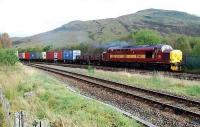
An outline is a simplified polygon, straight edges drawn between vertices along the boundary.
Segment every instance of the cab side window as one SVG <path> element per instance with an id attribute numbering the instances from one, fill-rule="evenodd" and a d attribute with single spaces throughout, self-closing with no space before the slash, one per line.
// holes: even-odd
<path id="1" fill-rule="evenodd" d="M 153 52 L 152 51 L 148 51 L 144 54 L 146 54 L 146 58 L 153 58 Z"/>

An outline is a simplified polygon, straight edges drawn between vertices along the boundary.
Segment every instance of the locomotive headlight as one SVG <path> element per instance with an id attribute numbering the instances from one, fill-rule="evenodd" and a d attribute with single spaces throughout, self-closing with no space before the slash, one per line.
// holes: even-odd
<path id="1" fill-rule="evenodd" d="M 172 50 L 170 53 L 170 63 L 180 63 L 182 60 L 182 51 L 178 50 Z"/>

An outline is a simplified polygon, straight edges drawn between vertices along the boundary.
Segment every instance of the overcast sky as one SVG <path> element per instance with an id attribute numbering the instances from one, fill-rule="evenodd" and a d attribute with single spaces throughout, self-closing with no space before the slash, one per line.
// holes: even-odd
<path id="1" fill-rule="evenodd" d="M 28 36 L 39 33 L 54 29 L 62 25 L 74 20 L 89 20 L 107 18 L 112 18 L 117 17 L 122 15 L 136 12 L 140 10 L 151 8 L 159 9 L 174 10 L 182 11 L 186 12 L 200 16 L 200 4 L 199 0 L 0 0 L 0 32 L 8 32 L 12 36 Z"/>

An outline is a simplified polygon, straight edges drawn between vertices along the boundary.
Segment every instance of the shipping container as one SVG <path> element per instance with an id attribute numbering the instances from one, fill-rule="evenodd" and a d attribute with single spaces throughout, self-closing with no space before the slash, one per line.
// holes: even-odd
<path id="1" fill-rule="evenodd" d="M 55 60 L 54 59 L 54 52 L 52 51 L 48 51 L 50 52 L 46 52 L 46 60 L 51 61 Z"/>
<path id="2" fill-rule="evenodd" d="M 36 52 L 36 60 L 41 60 L 42 58 L 42 52 Z"/>
<path id="3" fill-rule="evenodd" d="M 23 53 L 18 53 L 18 57 L 21 61 L 23 58 Z"/>
<path id="4" fill-rule="evenodd" d="M 37 53 L 35 52 L 30 52 L 30 60 L 36 60 L 37 59 L 36 56 Z"/>
<path id="5" fill-rule="evenodd" d="M 54 54 L 54 60 L 59 60 L 59 61 L 63 60 L 63 55 L 62 51 L 55 51 Z"/>
<path id="6" fill-rule="evenodd" d="M 63 53 L 63 60 L 70 60 L 71 61 L 76 60 L 77 57 L 81 55 L 81 51 L 79 50 L 64 50 Z"/>
<path id="7" fill-rule="evenodd" d="M 73 50 L 73 60 L 76 60 L 78 56 L 82 55 L 81 54 L 81 51 L 79 50 Z"/>
<path id="8" fill-rule="evenodd" d="M 64 50 L 63 53 L 63 60 L 73 60 L 73 50 Z"/>
<path id="9" fill-rule="evenodd" d="M 42 52 L 42 59 L 45 60 L 46 58 L 46 52 Z"/>
<path id="10" fill-rule="evenodd" d="M 30 60 L 30 53 L 29 52 L 25 52 L 25 60 Z"/>
<path id="11" fill-rule="evenodd" d="M 25 59 L 25 53 L 22 53 L 22 58 Z"/>

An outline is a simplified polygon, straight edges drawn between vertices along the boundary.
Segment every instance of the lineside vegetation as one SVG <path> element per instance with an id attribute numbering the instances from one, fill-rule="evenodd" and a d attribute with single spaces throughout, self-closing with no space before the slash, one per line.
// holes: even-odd
<path id="1" fill-rule="evenodd" d="M 0 65 L 15 65 L 18 61 L 18 57 L 17 50 L 13 49 L 12 48 L 12 42 L 8 34 L 6 33 L 2 33 L 4 34 L 0 34 Z"/>
<path id="2" fill-rule="evenodd" d="M 99 78 L 103 78 L 103 79 L 115 81 L 115 82 L 126 83 L 126 84 L 135 86 L 140 87 L 152 89 L 166 91 L 164 92 L 169 92 L 185 96 L 187 96 L 198 99 L 200 98 L 200 81 L 194 81 L 179 79 L 167 77 L 165 77 L 158 73 L 155 73 L 155 75 L 147 75 L 137 74 L 133 74 L 126 72 L 113 72 L 109 71 L 97 70 L 94 69 L 92 73 L 88 70 L 86 69 L 72 68 L 64 67 L 69 71 L 70 71 L 87 75 L 92 76 Z"/>
<path id="3" fill-rule="evenodd" d="M 15 65 L 19 60 L 17 54 L 17 50 L 13 49 L 0 49 L 0 64 L 3 65 Z"/>
<path id="4" fill-rule="evenodd" d="M 52 126 L 56 126 L 62 123 L 66 126 L 83 127 L 109 127 L 113 126 L 116 127 L 137 127 L 142 125 L 136 123 L 136 121 L 128 118 L 124 116 L 120 113 L 111 108 L 98 103 L 98 102 L 84 98 L 71 91 L 66 88 L 66 84 L 64 84 L 52 77 L 44 73 L 28 67 L 23 66 L 19 64 L 11 67 L 5 66 L 0 66 L 0 82 L 1 86 L 0 87 L 4 87 L 6 97 L 8 98 L 11 104 L 12 113 L 19 111 L 24 111 L 28 114 L 29 122 L 33 122 L 36 119 L 41 119 L 39 120 L 48 119 L 52 124 Z"/>

